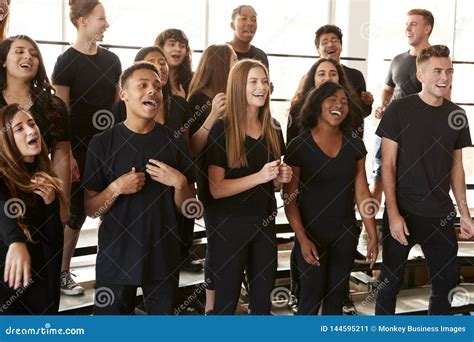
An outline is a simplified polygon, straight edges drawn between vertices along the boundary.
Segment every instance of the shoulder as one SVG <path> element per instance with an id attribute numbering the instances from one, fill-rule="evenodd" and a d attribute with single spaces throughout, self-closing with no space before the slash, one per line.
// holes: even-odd
<path id="1" fill-rule="evenodd" d="M 345 65 L 342 65 L 343 69 L 347 76 L 348 75 L 354 76 L 363 77 L 363 75 L 361 71 L 357 69 L 349 67 Z"/>
<path id="2" fill-rule="evenodd" d="M 102 56 L 104 56 L 104 58 L 108 58 L 115 61 L 119 61 L 119 57 L 114 53 L 107 49 L 99 45 L 98 48 L 98 53 Z"/>
<path id="3" fill-rule="evenodd" d="M 213 101 L 212 100 L 212 99 L 201 91 L 199 91 L 192 93 L 189 97 L 189 101 L 188 99 L 189 104 L 193 104 L 198 105 Z"/>
<path id="4" fill-rule="evenodd" d="M 267 57 L 267 55 L 263 50 L 252 45 L 251 44 L 251 49 L 254 54 L 265 55 L 263 56 Z"/>

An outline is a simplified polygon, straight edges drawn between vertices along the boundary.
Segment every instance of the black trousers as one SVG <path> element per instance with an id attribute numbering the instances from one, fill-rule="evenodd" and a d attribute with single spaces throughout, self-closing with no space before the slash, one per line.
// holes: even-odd
<path id="1" fill-rule="evenodd" d="M 182 261 L 184 261 L 190 257 L 190 249 L 192 246 L 194 238 L 194 219 L 190 219 L 176 212 L 177 221 L 179 226 L 180 232 Z"/>
<path id="2" fill-rule="evenodd" d="M 139 286 L 127 285 L 108 284 L 97 281 L 95 288 L 96 290 L 95 295 L 93 315 L 133 315 L 135 310 L 136 302 L 136 291 Z M 171 276 L 167 279 L 162 281 L 153 282 L 141 285 L 145 305 L 148 315 L 172 315 L 175 306 L 175 302 L 178 285 L 178 278 Z"/>
<path id="3" fill-rule="evenodd" d="M 431 292 L 429 306 L 429 314 L 445 315 L 449 313 L 451 307 L 448 296 L 449 292 L 457 285 L 458 271 L 456 259 L 458 248 L 453 219 L 424 217 L 404 211 L 400 211 L 405 220 L 410 235 L 407 236 L 408 246 L 403 246 L 390 235 L 388 212 L 385 210 L 383 221 L 383 257 L 380 281 L 386 284 L 378 291 L 375 314 L 380 315 L 391 315 L 395 314 L 396 298 L 402 284 L 407 259 L 410 249 L 416 244 L 420 244 L 424 254 L 431 282 Z"/>
<path id="4" fill-rule="evenodd" d="M 295 250 L 297 265 L 300 281 L 300 302 L 297 315 L 317 315 L 322 305 L 322 315 L 342 315 L 343 300 L 347 294 L 349 278 L 352 267 L 359 234 L 355 219 L 349 218 L 344 220 L 337 219 L 322 219 L 306 228 L 307 235 L 316 246 L 319 254 L 320 266 L 310 265 L 304 260 L 299 243 L 295 243 Z"/>
<path id="5" fill-rule="evenodd" d="M 271 303 L 271 293 L 274 287 L 277 267 L 277 243 L 274 222 L 268 223 L 264 226 L 258 217 L 253 223 L 247 219 L 229 218 L 215 231 L 213 265 L 215 276 L 215 286 L 216 294 L 213 312 L 216 315 L 234 315 L 237 306 L 245 270 L 249 284 L 251 314 L 258 315 L 270 315 Z"/>
<path id="6" fill-rule="evenodd" d="M 204 272 L 206 289 L 211 290 L 215 290 L 215 272 L 213 262 L 215 258 L 215 254 L 214 250 L 216 242 L 216 238 L 217 234 L 216 230 L 221 224 L 225 224 L 225 220 L 219 221 L 218 219 L 216 222 L 214 215 L 211 214 L 212 209 L 205 208 L 204 215 L 204 219 L 206 231 L 206 236 L 207 240 Z"/>

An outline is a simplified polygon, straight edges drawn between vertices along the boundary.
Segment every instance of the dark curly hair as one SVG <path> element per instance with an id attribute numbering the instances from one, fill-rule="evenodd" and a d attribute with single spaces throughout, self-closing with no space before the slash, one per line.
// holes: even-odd
<path id="1" fill-rule="evenodd" d="M 38 67 L 38 71 L 30 83 L 30 89 L 34 106 L 41 109 L 49 123 L 51 124 L 51 129 L 47 132 L 55 139 L 56 139 L 63 134 L 63 118 L 62 114 L 64 110 L 64 105 L 60 99 L 53 95 L 55 94 L 55 90 L 50 82 L 46 72 L 42 56 L 39 48 L 36 42 L 31 38 L 25 35 L 18 35 L 9 38 L 0 43 L 0 63 L 2 66 L 0 69 L 0 91 L 4 90 L 7 86 L 6 71 L 5 63 L 12 44 L 16 41 L 21 40 L 25 40 L 32 44 L 38 55 L 39 64 Z M 49 146 L 47 147 L 51 148 L 54 146 Z"/>
<path id="2" fill-rule="evenodd" d="M 177 83 L 182 85 L 186 93 L 187 98 L 190 83 L 193 75 L 192 70 L 192 61 L 191 50 L 189 44 L 189 40 L 186 35 L 183 31 L 178 29 L 171 28 L 162 32 L 156 37 L 155 41 L 155 45 L 162 48 L 167 40 L 172 39 L 177 41 L 186 45 L 186 54 L 184 59 L 182 63 L 179 67 L 177 73 L 177 79 L 175 80 Z"/>

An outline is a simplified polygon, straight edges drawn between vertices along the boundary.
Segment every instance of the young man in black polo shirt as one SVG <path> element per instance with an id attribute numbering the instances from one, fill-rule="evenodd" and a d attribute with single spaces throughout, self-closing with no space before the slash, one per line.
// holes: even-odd
<path id="1" fill-rule="evenodd" d="M 417 58 L 417 77 L 423 86 L 421 92 L 391 102 L 386 111 L 376 132 L 382 139 L 382 181 L 386 199 L 386 209 L 384 215 L 383 257 L 381 279 L 386 285 L 378 293 L 376 307 L 376 315 L 395 314 L 396 298 L 403 280 L 405 265 L 410 249 L 416 244 L 420 244 L 426 259 L 431 282 L 431 294 L 429 308 L 429 314 L 448 314 L 450 310 L 449 292 L 456 286 L 457 278 L 456 260 L 458 245 L 452 217 L 455 210 L 448 191 L 452 190 L 461 216 L 461 232 L 464 237 L 473 237 L 474 228 L 466 200 L 466 188 L 462 157 L 462 148 L 472 145 L 465 111 L 445 98 L 451 87 L 453 70 L 448 47 L 440 45 L 435 45 L 422 50 Z"/>
<path id="2" fill-rule="evenodd" d="M 101 216 L 103 221 L 99 229 L 98 253 L 96 267 L 96 299 L 93 314 L 130 314 L 134 312 L 137 287 L 142 287 L 147 314 L 172 314 L 175 294 L 178 287 L 180 252 L 179 231 L 175 214 L 175 207 L 179 210 L 185 200 L 193 196 L 189 185 L 195 181 L 192 157 L 183 138 L 175 138 L 170 129 L 154 121 L 163 100 L 160 81 L 156 67 L 148 62 L 138 62 L 123 72 L 120 81 L 121 90 L 120 95 L 126 106 L 127 116 L 125 121 L 93 137 L 88 148 L 84 180 L 86 214 L 93 217 Z"/>

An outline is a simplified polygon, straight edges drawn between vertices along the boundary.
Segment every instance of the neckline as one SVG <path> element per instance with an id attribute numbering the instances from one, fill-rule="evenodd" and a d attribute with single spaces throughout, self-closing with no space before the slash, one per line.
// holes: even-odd
<path id="1" fill-rule="evenodd" d="M 345 137 L 343 133 L 341 136 L 342 137 L 341 141 L 341 145 L 336 155 L 334 156 L 329 156 L 319 145 L 314 138 L 311 132 L 312 131 L 308 131 L 309 135 L 309 139 L 310 138 L 312 142 L 317 148 L 326 158 L 333 159 L 337 159 L 341 154 L 342 149 L 343 149 Z"/>

